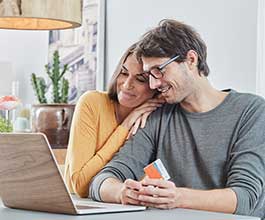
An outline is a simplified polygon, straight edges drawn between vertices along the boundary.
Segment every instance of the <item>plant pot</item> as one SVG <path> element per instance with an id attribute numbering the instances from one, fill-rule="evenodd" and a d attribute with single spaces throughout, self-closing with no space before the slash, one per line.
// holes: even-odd
<path id="1" fill-rule="evenodd" d="M 75 105 L 67 104 L 40 104 L 32 106 L 32 132 L 39 132 L 44 133 L 47 137 L 52 148 L 67 148 L 68 143 L 71 124 L 74 111 Z"/>

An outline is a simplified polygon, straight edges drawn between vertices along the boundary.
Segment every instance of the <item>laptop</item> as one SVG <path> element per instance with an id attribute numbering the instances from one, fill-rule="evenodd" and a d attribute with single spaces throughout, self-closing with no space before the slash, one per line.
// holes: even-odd
<path id="1" fill-rule="evenodd" d="M 89 199 L 73 199 L 65 183 L 47 139 L 45 135 L 40 133 L 0 133 L 0 196 L 3 202 L 6 207 L 55 213 L 71 214 L 75 215 L 84 214 L 92 214 L 105 213 L 122 212 L 139 211 L 147 209 L 143 206 L 138 206 L 117 204 L 96 202 Z"/>

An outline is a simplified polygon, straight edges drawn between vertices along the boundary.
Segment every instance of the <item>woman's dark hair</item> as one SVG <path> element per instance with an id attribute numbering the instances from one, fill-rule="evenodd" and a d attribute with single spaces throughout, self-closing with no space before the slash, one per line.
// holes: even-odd
<path id="1" fill-rule="evenodd" d="M 108 88 L 107 92 L 110 99 L 118 102 L 117 91 L 117 79 L 121 71 L 122 66 L 125 62 L 128 57 L 129 56 L 134 53 L 136 46 L 136 44 L 133 44 L 127 49 L 119 61 L 118 65 L 117 65 L 113 75 L 112 75 Z M 140 64 L 140 60 L 138 60 L 139 62 Z"/>
<path id="2" fill-rule="evenodd" d="M 206 45 L 197 32 L 190 26 L 178 21 L 169 19 L 164 20 L 160 21 L 158 27 L 152 29 L 143 35 L 140 41 L 137 45 L 136 54 L 138 58 L 145 57 L 172 57 L 176 55 L 181 55 L 177 62 L 181 62 L 185 60 L 188 50 L 194 50 L 198 55 L 198 62 L 197 66 L 200 74 L 202 73 L 206 76 L 208 76 L 210 70 L 206 61 L 207 55 L 207 49 Z"/>

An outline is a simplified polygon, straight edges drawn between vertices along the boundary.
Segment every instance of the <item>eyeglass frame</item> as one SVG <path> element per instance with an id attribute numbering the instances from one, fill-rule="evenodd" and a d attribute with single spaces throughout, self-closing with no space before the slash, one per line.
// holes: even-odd
<path id="1" fill-rule="evenodd" d="M 179 55 L 175 55 L 175 56 L 171 58 L 165 62 L 158 66 L 153 66 L 155 67 L 150 68 L 150 70 L 142 73 L 142 74 L 145 78 L 147 76 L 144 76 L 144 74 L 148 74 L 148 78 L 151 74 L 152 77 L 156 79 L 160 79 L 164 77 L 164 72 L 161 71 L 168 65 L 173 62 L 181 56 Z M 154 75 L 155 74 L 150 73 L 152 72 L 150 71 L 154 69 L 157 69 L 159 71 L 160 75 L 159 77 Z"/>

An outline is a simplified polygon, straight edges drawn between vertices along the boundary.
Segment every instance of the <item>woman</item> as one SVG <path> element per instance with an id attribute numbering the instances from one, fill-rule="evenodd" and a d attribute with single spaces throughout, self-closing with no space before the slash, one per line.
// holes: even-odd
<path id="1" fill-rule="evenodd" d="M 66 159 L 65 170 L 65 178 L 70 191 L 74 192 L 81 197 L 87 197 L 88 193 L 89 183 L 94 176 L 100 171 L 119 149 L 127 138 L 136 133 L 139 126 L 144 127 L 148 115 L 158 107 L 162 105 L 163 101 L 153 97 L 157 94 L 149 88 L 148 80 L 140 74 L 143 70 L 142 65 L 137 59 L 133 51 L 136 45 L 132 45 L 125 53 L 121 59 L 113 76 L 109 88 L 108 93 L 98 92 L 88 92 L 81 96 L 77 104 L 72 124 L 69 142 Z"/>

